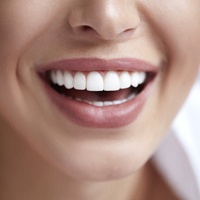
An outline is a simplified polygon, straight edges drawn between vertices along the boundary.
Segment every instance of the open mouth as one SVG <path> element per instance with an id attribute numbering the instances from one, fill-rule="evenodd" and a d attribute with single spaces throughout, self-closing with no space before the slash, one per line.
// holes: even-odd
<path id="1" fill-rule="evenodd" d="M 54 104 L 67 118 L 76 123 L 85 127 L 106 128 L 114 128 L 124 126 L 129 124 L 137 118 L 145 104 L 150 92 L 150 89 L 158 71 L 158 67 L 152 65 L 143 61 L 139 61 L 134 59 L 117 59 L 111 60 L 95 59 L 91 59 L 75 59 L 56 62 L 43 67 L 39 73 L 42 78 L 44 85 L 48 95 Z"/>
<path id="2" fill-rule="evenodd" d="M 87 72 L 54 70 L 50 70 L 46 72 L 45 79 L 48 84 L 58 93 L 63 96 L 67 98 L 86 103 L 87 104 L 100 107 L 105 106 L 119 105 L 131 100 L 137 96 L 153 78 L 155 74 L 150 72 L 142 72 L 136 71 L 132 72 L 126 71 L 100 71 L 102 72 L 95 71 Z"/>

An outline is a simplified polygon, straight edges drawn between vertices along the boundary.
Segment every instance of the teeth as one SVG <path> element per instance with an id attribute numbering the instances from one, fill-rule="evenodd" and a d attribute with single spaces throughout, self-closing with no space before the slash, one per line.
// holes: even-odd
<path id="1" fill-rule="evenodd" d="M 66 71 L 64 74 L 64 86 L 68 89 L 70 89 L 74 87 L 73 80 L 73 76 L 71 75 L 72 74 Z"/>
<path id="2" fill-rule="evenodd" d="M 119 80 L 120 78 L 120 83 L 121 89 L 129 88 L 131 85 L 131 78 L 129 73 L 127 72 L 122 72 L 120 75 Z"/>
<path id="3" fill-rule="evenodd" d="M 104 81 L 102 75 L 98 72 L 93 71 L 95 72 L 90 72 L 87 77 L 87 90 L 90 91 L 102 91 L 104 87 Z"/>
<path id="4" fill-rule="evenodd" d="M 52 83 L 57 84 L 57 76 L 55 72 L 53 70 L 50 75 L 50 76 Z"/>
<path id="5" fill-rule="evenodd" d="M 77 101 L 81 101 L 89 104 L 92 105 L 99 107 L 107 106 L 118 105 L 119 105 L 128 101 L 132 99 L 137 95 L 135 94 L 131 94 L 129 97 L 121 100 L 107 101 L 92 101 L 94 102 L 87 101 L 77 98 L 74 99 Z"/>
<path id="6" fill-rule="evenodd" d="M 81 72 L 77 72 L 74 77 L 74 88 L 78 90 L 85 90 L 86 88 L 86 79 L 85 75 Z"/>
<path id="7" fill-rule="evenodd" d="M 139 72 L 133 72 L 131 75 L 131 83 L 133 87 L 137 87 L 139 85 L 140 77 Z"/>
<path id="8" fill-rule="evenodd" d="M 141 84 L 145 81 L 146 77 L 146 73 L 144 72 L 139 72 L 139 84 Z"/>
<path id="9" fill-rule="evenodd" d="M 67 71 L 63 72 L 61 70 L 57 70 L 55 71 L 51 71 L 50 76 L 52 83 L 57 84 L 60 86 L 65 86 L 65 88 L 69 89 L 74 88 L 78 90 L 99 91 L 119 91 L 117 90 L 122 89 L 129 88 L 130 86 L 137 87 L 141 84 L 145 82 L 146 78 L 146 73 L 144 72 L 134 72 L 122 71 L 124 72 L 109 71 L 105 73 L 102 73 L 94 71 L 88 73 L 78 72 L 74 73 L 76 74 Z"/>
<path id="10" fill-rule="evenodd" d="M 109 106 L 114 104 L 114 101 L 104 101 L 103 104 L 105 106 Z"/>
<path id="11" fill-rule="evenodd" d="M 119 77 L 117 73 L 118 72 L 110 71 L 106 73 L 104 80 L 104 90 L 107 91 L 116 91 L 120 89 L 120 82 Z"/>
<path id="12" fill-rule="evenodd" d="M 92 105 L 100 107 L 105 106 L 102 104 L 105 104 L 101 101 L 96 101 L 92 102 Z"/>
<path id="13" fill-rule="evenodd" d="M 57 82 L 57 83 L 60 87 L 61 86 L 64 84 L 64 80 L 62 72 L 59 70 L 56 72 Z"/>

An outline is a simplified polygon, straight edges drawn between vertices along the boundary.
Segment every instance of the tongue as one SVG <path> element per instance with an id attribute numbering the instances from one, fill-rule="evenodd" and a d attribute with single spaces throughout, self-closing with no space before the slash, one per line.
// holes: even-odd
<path id="1" fill-rule="evenodd" d="M 108 91 L 96 92 L 92 92 L 84 90 L 79 90 L 71 89 L 67 90 L 64 88 L 59 88 L 62 89 L 58 92 L 64 93 L 67 96 L 69 96 L 73 98 L 78 98 L 83 100 L 92 101 L 108 101 L 121 100 L 127 98 L 132 92 L 132 90 L 130 88 L 126 89 L 122 89 L 118 91 Z"/>

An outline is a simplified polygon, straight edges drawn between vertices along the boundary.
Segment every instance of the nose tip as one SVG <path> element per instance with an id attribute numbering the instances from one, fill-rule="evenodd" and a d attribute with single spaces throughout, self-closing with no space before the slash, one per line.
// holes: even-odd
<path id="1" fill-rule="evenodd" d="M 136 7 L 131 7 L 126 6 L 122 3 L 115 3 L 118 1 L 107 1 L 101 0 L 103 1 L 96 1 L 83 7 L 79 7 L 79 9 L 75 9 L 71 11 L 68 17 L 68 22 L 71 28 L 76 35 L 84 37 L 88 37 L 90 39 L 97 37 L 106 40 L 111 40 L 130 37 L 131 33 L 133 33 L 139 24 L 140 20 Z"/>

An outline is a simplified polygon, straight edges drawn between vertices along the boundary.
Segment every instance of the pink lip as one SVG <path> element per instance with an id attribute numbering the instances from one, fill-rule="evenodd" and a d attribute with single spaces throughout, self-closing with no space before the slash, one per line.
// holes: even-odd
<path id="1" fill-rule="evenodd" d="M 150 81 L 143 90 L 133 99 L 125 103 L 118 105 L 108 106 L 102 107 L 98 107 L 82 102 L 67 98 L 63 96 L 58 93 L 44 81 L 43 82 L 45 87 L 44 87 L 48 95 L 53 102 L 58 108 L 65 117 L 75 123 L 85 127 L 102 128 L 116 128 L 120 127 L 125 126 L 135 121 L 141 112 L 150 93 L 152 86 L 153 81 Z M 105 60 L 95 58 L 89 59 L 86 58 L 82 59 L 73 59 L 55 62 L 51 63 L 40 68 L 40 73 L 44 74 L 46 71 L 57 69 L 73 71 L 89 71 L 100 70 L 98 71 L 118 70 L 135 71 L 133 70 L 142 71 L 149 71 L 155 73 L 158 71 L 158 67 L 143 61 L 133 59 L 125 58 L 121 59 Z"/>
<path id="2" fill-rule="evenodd" d="M 90 58 L 81 58 L 79 59 L 72 59 L 57 61 L 51 63 L 44 66 L 40 67 L 40 72 L 43 72 L 49 70 L 58 69 L 72 71 L 95 71 L 93 70 L 102 71 L 115 70 L 115 71 L 119 70 L 120 71 L 124 70 L 129 71 L 135 71 L 133 70 L 142 71 L 150 71 L 154 72 L 158 71 L 158 66 L 148 63 L 148 62 L 137 59 L 128 58 L 110 59 Z"/>

